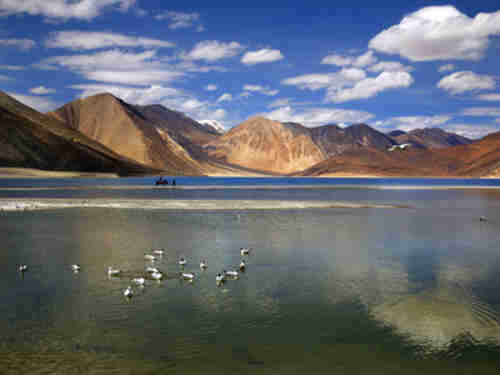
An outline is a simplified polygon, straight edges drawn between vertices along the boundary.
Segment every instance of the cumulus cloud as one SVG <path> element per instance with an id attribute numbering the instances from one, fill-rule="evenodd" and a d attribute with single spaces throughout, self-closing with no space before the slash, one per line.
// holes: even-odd
<path id="1" fill-rule="evenodd" d="M 215 91 L 217 90 L 217 86 L 214 84 L 210 84 L 206 86 L 205 85 L 205 90 L 208 91 Z"/>
<path id="2" fill-rule="evenodd" d="M 446 72 L 455 70 L 455 66 L 452 64 L 447 64 L 440 66 L 438 69 L 439 72 Z"/>
<path id="3" fill-rule="evenodd" d="M 87 50 L 114 47 L 143 47 L 141 48 L 154 47 L 158 48 L 165 47 L 174 47 L 173 43 L 161 40 L 139 37 L 132 37 L 121 34 L 106 32 L 91 32 L 76 30 L 72 31 L 53 32 L 45 42 L 45 46 L 52 48 L 64 48 L 74 50 Z"/>
<path id="4" fill-rule="evenodd" d="M 0 45 L 7 46 L 12 46 L 18 48 L 23 51 L 27 51 L 34 47 L 36 44 L 33 40 L 29 39 L 0 39 Z"/>
<path id="5" fill-rule="evenodd" d="M 270 108 L 282 107 L 289 106 L 291 103 L 291 99 L 287 98 L 280 98 L 282 99 L 277 99 L 270 103 L 267 107 Z"/>
<path id="6" fill-rule="evenodd" d="M 192 50 L 188 53 L 182 54 L 181 57 L 188 60 L 204 60 L 210 62 L 222 59 L 233 57 L 239 54 L 244 50 L 243 46 L 236 42 L 225 43 L 214 40 L 210 41 L 203 41 L 196 44 Z"/>
<path id="7" fill-rule="evenodd" d="M 331 123 L 358 123 L 365 122 L 373 118 L 373 114 L 363 111 L 339 109 L 340 108 L 309 108 L 299 111 L 296 110 L 289 106 L 281 107 L 268 113 L 264 113 L 263 116 L 276 121 L 283 122 L 294 122 L 299 123 L 305 126 L 311 127 L 323 125 Z"/>
<path id="8" fill-rule="evenodd" d="M 413 67 L 404 65 L 399 62 L 393 61 L 387 61 L 383 62 L 380 62 L 366 69 L 372 72 L 384 72 L 382 71 L 391 72 L 410 72 L 414 70 L 414 68 Z"/>
<path id="9" fill-rule="evenodd" d="M 375 78 L 366 78 L 356 83 L 353 87 L 340 89 L 329 89 L 327 95 L 327 100 L 337 103 L 353 100 L 371 98 L 382 92 L 387 90 L 401 88 L 410 86 L 414 81 L 411 75 L 406 72 L 383 72 Z"/>
<path id="10" fill-rule="evenodd" d="M 491 124 L 468 124 L 454 123 L 452 124 L 446 125 L 446 131 L 455 133 L 468 138 L 473 139 L 478 139 L 483 137 L 491 133 L 500 131 L 500 125 Z"/>
<path id="11" fill-rule="evenodd" d="M 339 89 L 343 87 L 351 85 L 365 78 L 366 74 L 363 70 L 355 68 L 345 68 L 336 73 L 318 74 L 307 74 L 289 78 L 282 81 L 282 84 L 296 86 L 301 89 L 308 89 L 313 91 L 326 88 L 333 89 Z"/>
<path id="12" fill-rule="evenodd" d="M 368 51 L 362 55 L 361 55 L 354 60 L 352 64 L 353 65 L 360 68 L 368 66 L 374 64 L 378 59 L 374 56 L 373 51 L 370 50 Z"/>
<path id="13" fill-rule="evenodd" d="M 450 74 L 444 77 L 438 82 L 437 87 L 449 92 L 452 94 L 459 94 L 467 91 L 476 90 L 482 90 L 491 89 L 495 88 L 495 81 L 492 76 L 484 75 L 480 75 L 475 73 L 471 71 L 461 71 Z"/>
<path id="14" fill-rule="evenodd" d="M 321 64 L 340 66 L 347 66 L 352 65 L 354 59 L 353 57 L 345 56 L 338 54 L 334 53 L 327 56 L 322 59 Z"/>
<path id="15" fill-rule="evenodd" d="M 462 109 L 461 114 L 464 116 L 491 117 L 489 116 L 494 117 L 500 116 L 500 107 L 472 107 L 470 108 Z"/>
<path id="16" fill-rule="evenodd" d="M 479 100 L 486 101 L 500 101 L 500 94 L 496 93 L 494 94 L 486 94 L 480 95 L 476 98 Z"/>
<path id="17" fill-rule="evenodd" d="M 378 51 L 391 54 L 398 54 L 412 61 L 425 61 L 454 59 L 469 60 L 478 60 L 482 58 L 489 43 L 489 36 L 500 35 L 500 11 L 489 13 L 480 13 L 471 18 L 457 10 L 454 6 L 448 5 L 446 6 L 430 6 L 421 9 L 404 17 L 398 25 L 394 25 L 375 36 L 369 43 L 369 47 Z"/>
<path id="18" fill-rule="evenodd" d="M 416 129 L 426 128 L 431 127 L 438 127 L 446 123 L 452 119 L 452 117 L 448 115 L 436 115 L 432 116 L 406 116 L 392 117 L 387 119 L 383 121 L 377 121 L 374 126 L 383 131 L 397 129 L 406 131 L 410 131 Z"/>
<path id="19" fill-rule="evenodd" d="M 167 11 L 156 15 L 154 18 L 157 20 L 167 20 L 171 21 L 168 27 L 173 30 L 184 28 L 189 28 L 194 26 L 198 22 L 200 17 L 199 13 L 190 13 L 171 11 Z"/>
<path id="20" fill-rule="evenodd" d="M 41 112 L 47 112 L 56 109 L 60 105 L 54 101 L 44 97 L 28 95 L 21 94 L 10 92 L 6 93 L 11 96 L 20 102 L 24 104 Z"/>
<path id="21" fill-rule="evenodd" d="M 67 68 L 89 80 L 114 83 L 142 85 L 143 86 L 171 81 L 185 74 L 184 73 L 171 67 L 161 63 L 156 57 L 156 51 L 146 51 L 138 53 L 129 52 L 125 52 L 118 50 L 110 50 L 89 54 L 85 54 L 62 56 L 54 56 L 43 61 L 39 65 L 48 69 L 60 67 Z"/>
<path id="22" fill-rule="evenodd" d="M 67 20 L 72 18 L 86 20 L 91 20 L 99 15 L 107 8 L 116 8 L 121 11 L 127 11 L 135 2 L 135 0 L 42 0 L 24 0 L 20 1 L 16 0 L 0 0 L 0 16 L 8 16 L 14 14 L 21 14 L 25 13 L 31 15 L 40 15 L 52 19 L 60 19 Z"/>
<path id="23" fill-rule="evenodd" d="M 40 86 L 32 88 L 29 91 L 34 94 L 39 95 L 45 95 L 53 93 L 57 92 L 56 91 L 56 90 L 44 87 L 45 86 Z"/>
<path id="24" fill-rule="evenodd" d="M 242 56 L 241 62 L 246 65 L 255 65 L 255 64 L 271 62 L 282 60 L 284 57 L 280 51 L 275 49 L 267 49 L 260 49 L 262 50 L 252 51 L 247 52 Z"/>
<path id="25" fill-rule="evenodd" d="M 273 90 L 268 87 L 269 86 L 264 86 L 247 84 L 243 86 L 243 90 L 247 92 L 256 92 L 269 96 L 274 96 L 278 94 L 280 90 Z"/>
<path id="26" fill-rule="evenodd" d="M 231 101 L 233 98 L 231 94 L 229 93 L 225 93 L 221 95 L 217 100 L 218 103 L 225 101 Z"/>

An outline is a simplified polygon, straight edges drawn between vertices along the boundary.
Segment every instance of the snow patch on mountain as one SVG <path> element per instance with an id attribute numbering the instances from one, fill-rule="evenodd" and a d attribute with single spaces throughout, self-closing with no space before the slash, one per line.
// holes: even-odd
<path id="1" fill-rule="evenodd" d="M 197 121 L 207 129 L 211 131 L 214 131 L 219 134 L 223 134 L 227 131 L 226 130 L 223 125 L 219 122 L 215 120 L 200 120 L 202 121 Z"/>

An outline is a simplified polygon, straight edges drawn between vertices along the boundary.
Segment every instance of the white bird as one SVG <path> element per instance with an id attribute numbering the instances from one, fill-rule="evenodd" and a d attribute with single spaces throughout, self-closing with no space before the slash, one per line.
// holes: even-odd
<path id="1" fill-rule="evenodd" d="M 151 273 L 160 273 L 160 272 L 157 268 L 148 266 L 147 268 L 146 266 L 146 272 Z"/>
<path id="2" fill-rule="evenodd" d="M 202 260 L 200 263 L 200 268 L 203 270 L 207 268 L 207 264 L 205 260 Z"/>
<path id="3" fill-rule="evenodd" d="M 122 270 L 111 267 L 108 267 L 108 275 L 111 276 L 116 276 L 120 274 L 122 272 L 120 271 Z"/>
<path id="4" fill-rule="evenodd" d="M 76 264 L 72 264 L 74 265 L 71 265 L 72 270 L 75 272 L 79 272 L 81 268 L 80 265 Z"/>
<path id="5" fill-rule="evenodd" d="M 223 274 L 219 273 L 216 276 L 216 283 L 221 283 L 225 281 L 225 276 Z"/>
<path id="6" fill-rule="evenodd" d="M 179 265 L 183 266 L 187 264 L 187 261 L 183 258 L 181 258 L 178 263 L 179 263 Z"/>
<path id="7" fill-rule="evenodd" d="M 132 279 L 132 282 L 138 285 L 143 286 L 145 285 L 145 278 L 141 278 L 143 277 L 139 278 L 136 278 Z"/>
<path id="8" fill-rule="evenodd" d="M 164 250 L 162 249 L 158 249 L 153 251 L 154 254 L 162 256 L 164 254 Z"/>
<path id="9" fill-rule="evenodd" d="M 153 272 L 151 275 L 152 278 L 156 280 L 161 280 L 163 278 L 163 274 L 160 272 Z"/>
<path id="10" fill-rule="evenodd" d="M 238 277 L 239 273 L 238 272 L 233 270 L 228 270 L 230 271 L 224 271 L 225 275 L 231 276 L 234 277 Z"/>
<path id="11" fill-rule="evenodd" d="M 156 260 L 156 257 L 150 254 L 146 254 L 145 253 L 144 258 L 153 262 Z"/>
<path id="12" fill-rule="evenodd" d="M 244 260 L 241 260 L 241 262 L 239 266 L 240 270 L 243 271 L 245 270 L 246 266 L 246 264 Z"/>
<path id="13" fill-rule="evenodd" d="M 181 274 L 183 278 L 191 281 L 193 280 L 195 276 L 194 273 L 189 273 L 185 272 Z"/>
<path id="14" fill-rule="evenodd" d="M 133 292 L 131 286 L 128 286 L 126 290 L 125 290 L 123 294 L 124 294 L 125 297 L 130 298 L 133 296 Z"/>
<path id="15" fill-rule="evenodd" d="M 27 271 L 28 267 L 27 265 L 20 265 L 18 269 L 20 272 L 24 272 Z"/>
<path id="16" fill-rule="evenodd" d="M 240 253 L 242 256 L 245 255 L 249 255 L 251 250 L 253 249 L 249 248 L 240 248 Z"/>

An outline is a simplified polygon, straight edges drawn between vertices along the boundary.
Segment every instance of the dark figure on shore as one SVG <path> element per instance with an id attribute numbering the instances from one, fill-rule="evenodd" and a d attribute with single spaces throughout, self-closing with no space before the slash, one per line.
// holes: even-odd
<path id="1" fill-rule="evenodd" d="M 160 177 L 157 181 L 156 179 L 155 185 L 168 185 L 168 181 L 167 179 L 163 179 L 163 177 Z"/>
<path id="2" fill-rule="evenodd" d="M 172 185 L 174 185 L 175 187 L 176 183 L 175 178 L 174 180 L 173 178 Z"/>

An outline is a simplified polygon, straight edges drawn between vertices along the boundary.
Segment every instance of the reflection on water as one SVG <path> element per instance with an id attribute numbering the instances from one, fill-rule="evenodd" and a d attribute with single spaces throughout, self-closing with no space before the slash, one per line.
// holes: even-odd
<path id="1" fill-rule="evenodd" d="M 414 209 L 349 209 L 248 212 L 183 212 L 95 209 L 3 213 L 0 217 L 2 248 L 0 255 L 0 298 L 0 368 L 4 374 L 65 373 L 199 373 L 226 372 L 293 373 L 312 370 L 317 373 L 353 372 L 388 373 L 453 373 L 471 371 L 497 374 L 500 368 L 500 297 L 500 255 L 498 251 L 499 215 L 495 207 L 497 195 L 480 196 L 468 193 L 453 202 L 454 196 L 436 208 L 423 204 Z M 162 282 L 148 281 L 145 288 L 134 287 L 135 296 L 129 301 L 122 296 L 132 277 L 143 275 L 147 264 L 143 253 L 163 246 L 167 253 L 154 264 L 168 275 Z M 239 248 L 249 246 L 256 250 L 247 258 L 247 271 L 219 288 L 215 282 L 216 273 L 240 264 Z M 178 258 L 187 257 L 186 271 L 197 273 L 193 283 L 179 280 Z M 126 271 L 122 277 L 107 278 L 106 267 L 115 266 Z M 28 263 L 29 271 L 23 276 L 17 272 L 17 264 Z M 76 262 L 83 268 L 75 275 L 69 267 Z M 207 259 L 208 270 L 200 271 L 199 260 Z M 474 219 L 483 215 L 491 219 L 485 224 Z"/>

